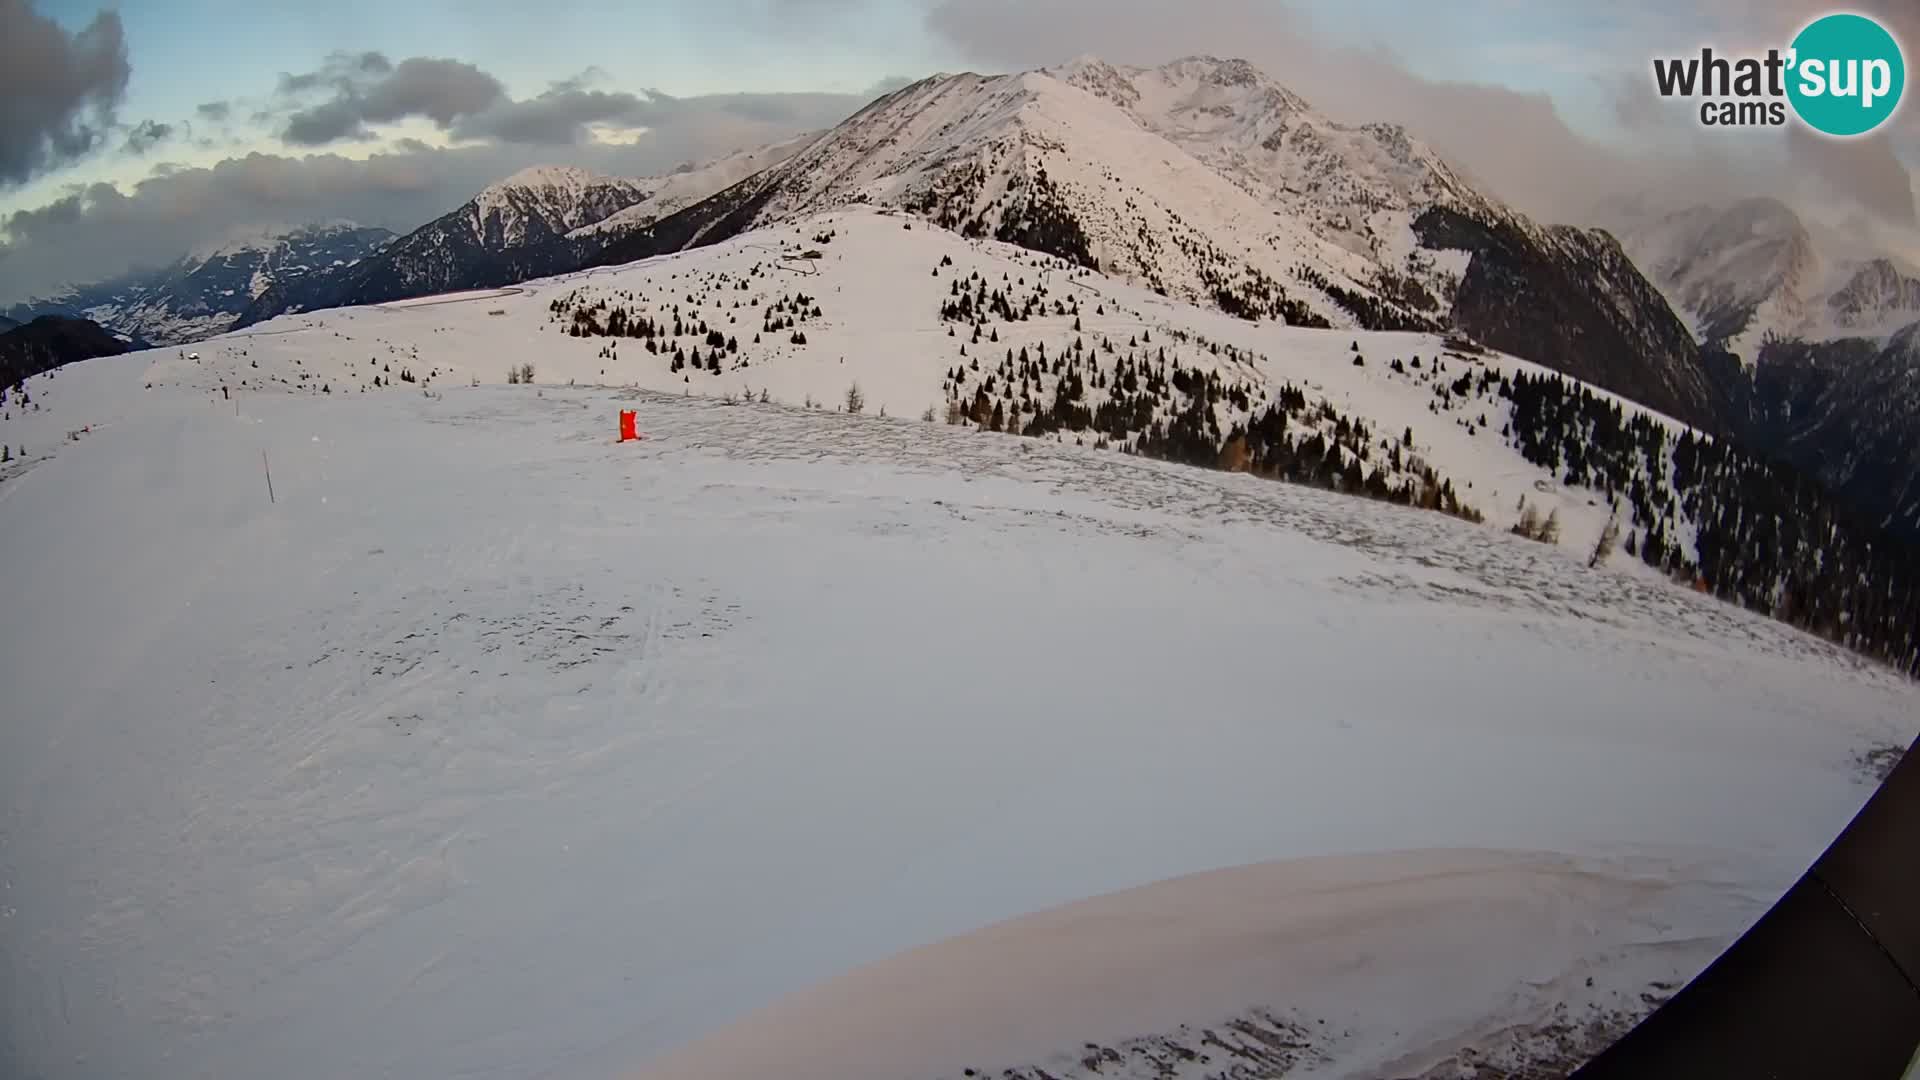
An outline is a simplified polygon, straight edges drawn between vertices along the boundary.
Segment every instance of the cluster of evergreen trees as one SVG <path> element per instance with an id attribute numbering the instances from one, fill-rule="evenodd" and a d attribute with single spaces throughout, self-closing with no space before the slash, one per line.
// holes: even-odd
<path id="1" fill-rule="evenodd" d="M 605 295 L 578 289 L 549 303 L 551 318 L 564 324 L 569 336 L 642 340 L 648 353 L 667 356 L 670 372 L 698 371 L 720 374 L 729 358 L 737 357 L 742 349 L 738 337 L 709 324 L 700 312 L 700 305 L 712 299 L 691 294 L 656 317 L 646 314 L 639 298 L 628 290 Z M 779 295 L 762 310 L 762 334 L 791 331 L 788 342 L 805 346 L 807 338 L 797 327 L 806 320 L 824 317 L 817 299 L 803 292 Z M 722 274 L 717 281 L 729 291 L 746 291 L 749 282 Z M 615 359 L 611 345 L 600 353 L 602 358 Z M 732 307 L 739 309 L 743 301 L 734 300 Z M 738 366 L 747 367 L 746 359 L 739 359 Z M 761 342 L 761 334 L 754 335 L 754 343 Z M 721 309 L 726 304 L 714 301 Z"/>
<path id="2" fill-rule="evenodd" d="M 970 239 L 994 239 L 1058 258 L 1074 266 L 1098 269 L 1087 233 L 1062 196 L 1058 186 L 1042 166 L 1030 178 L 1020 171 L 1009 174 L 1007 190 L 983 209 L 977 206 L 988 172 L 981 162 L 973 162 L 946 170 L 908 206 L 942 228 L 957 232 Z"/>
<path id="3" fill-rule="evenodd" d="M 707 333 L 705 322 L 692 318 L 683 319 L 678 304 L 673 309 L 673 323 L 665 324 L 605 297 L 590 295 L 578 289 L 550 303 L 549 310 L 553 319 L 565 321 L 567 335 L 575 337 L 602 337 L 639 339 L 651 342 L 657 339 Z"/>
<path id="4" fill-rule="evenodd" d="M 1301 263 L 1291 268 L 1295 279 L 1322 292 L 1353 317 L 1362 329 L 1370 330 L 1436 332 L 1441 326 L 1436 320 L 1404 310 L 1394 302 L 1354 291 L 1332 282 L 1317 268 Z M 1438 304 L 1411 279 L 1390 278 L 1391 286 L 1398 294 L 1409 295 L 1417 301 L 1423 296 L 1428 304 Z"/>
<path id="5" fill-rule="evenodd" d="M 690 366 L 695 370 L 704 370 L 719 375 L 727 358 L 740 352 L 737 337 L 726 335 L 716 329 L 708 331 L 703 342 L 707 351 L 703 358 L 699 345 L 688 348 L 676 345 L 671 356 L 670 371 L 678 374 Z"/>
<path id="6" fill-rule="evenodd" d="M 1584 486 L 1621 500 L 1631 511 L 1626 551 L 1727 601 L 1764 613 L 1920 676 L 1920 552 L 1840 507 L 1817 483 L 1795 470 L 1690 431 L 1677 437 L 1664 425 L 1559 376 L 1518 373 L 1504 392 L 1512 399 L 1512 441 L 1529 461 L 1554 471 L 1569 485 Z"/>
<path id="7" fill-rule="evenodd" d="M 1415 453 L 1411 427 L 1397 439 L 1379 439 L 1364 420 L 1346 418 L 1325 400 L 1310 406 L 1303 392 L 1288 383 L 1244 430 L 1237 429 L 1228 436 L 1222 453 L 1227 465 L 1275 479 L 1311 485 L 1447 514 L 1478 523 L 1484 515 L 1461 499 L 1450 479 L 1442 476 Z M 1304 430 L 1304 437 L 1297 439 L 1290 433 L 1296 425 Z"/>
<path id="8" fill-rule="evenodd" d="M 1061 197 L 1055 183 L 1042 166 L 1028 183 L 1018 174 L 1012 176 L 1008 201 L 993 239 L 1053 255 L 1084 267 L 1098 269 L 1098 264 L 1092 254 L 1089 240 L 1082 226 Z"/>
<path id="9" fill-rule="evenodd" d="M 1219 309 L 1236 317 L 1256 322 L 1266 318 L 1277 319 L 1288 325 L 1330 329 L 1331 323 L 1303 302 L 1289 296 L 1279 282 L 1251 265 L 1243 267 L 1244 279 L 1236 281 L 1209 264 L 1201 268 L 1202 281 Z"/>
<path id="10" fill-rule="evenodd" d="M 974 208 L 985 182 L 985 170 L 981 162 L 976 161 L 942 171 L 909 207 L 923 214 L 942 228 L 958 232 L 971 239 L 985 238 L 988 230 L 986 214 L 975 214 Z M 1000 204 L 996 201 L 990 211 Z"/>
<path id="11" fill-rule="evenodd" d="M 1048 304 L 1048 291 L 1044 282 L 1036 281 L 1031 292 L 1019 293 L 1028 285 L 1024 275 L 1016 283 L 1008 281 L 1004 273 L 1002 285 L 992 287 L 976 269 L 963 278 L 957 277 L 950 282 L 949 299 L 942 303 L 940 314 L 942 321 L 974 325 L 977 330 L 995 318 L 1008 323 L 1026 322 L 1035 317 L 1073 315 L 1077 320 L 1081 313 L 1078 297 L 1071 297 L 1064 302 L 1057 298 Z M 952 264 L 950 257 L 943 257 L 943 266 Z M 933 272 L 937 277 L 941 267 L 936 266 Z"/>
<path id="12" fill-rule="evenodd" d="M 813 297 L 803 294 L 781 295 L 763 311 L 763 334 L 794 330 L 802 320 L 823 318 L 823 312 Z M 803 339 L 795 343 L 805 344 Z"/>

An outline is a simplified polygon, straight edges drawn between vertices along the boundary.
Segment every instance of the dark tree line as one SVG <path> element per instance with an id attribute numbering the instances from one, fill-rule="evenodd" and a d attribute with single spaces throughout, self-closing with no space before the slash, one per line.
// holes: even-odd
<path id="1" fill-rule="evenodd" d="M 1513 402 L 1511 440 L 1529 461 L 1552 470 L 1566 482 L 1616 496 L 1631 510 L 1626 550 L 1648 563 L 1721 598 L 1769 615 L 1920 677 L 1920 551 L 1851 513 L 1799 471 L 1690 431 L 1676 437 L 1665 426 L 1559 376 L 1518 373 L 1504 390 Z"/>
<path id="2" fill-rule="evenodd" d="M 1442 328 L 1436 320 L 1403 310 L 1398 304 L 1410 300 L 1437 306 L 1437 302 L 1413 280 L 1382 276 L 1394 299 L 1390 300 L 1354 291 L 1332 282 L 1318 269 L 1305 264 L 1297 264 L 1291 272 L 1296 279 L 1322 292 L 1355 319 L 1360 328 L 1367 330 L 1433 332 Z"/>
<path id="3" fill-rule="evenodd" d="M 994 239 L 1058 257 L 1087 268 L 1097 268 L 1088 237 L 1080 223 L 1060 196 L 1056 185 L 1042 167 L 1026 186 L 1025 199 L 1006 209 L 994 234 Z M 1017 173 L 1011 180 L 1016 187 L 1022 182 Z"/>
<path id="4" fill-rule="evenodd" d="M 1398 438 L 1382 438 L 1363 421 L 1347 418 L 1327 402 L 1310 403 L 1304 391 L 1288 383 L 1269 398 L 1244 380 L 1224 378 L 1215 368 L 1183 363 L 1165 347 L 1136 337 L 1122 346 L 1109 339 L 1077 335 L 1063 347 L 1007 347 L 999 360 L 984 363 L 978 354 L 948 372 L 943 384 L 949 422 L 1033 437 L 1074 437 L 1076 442 L 1194 466 L 1239 471 L 1444 512 L 1476 522 L 1484 518 L 1459 498 L 1453 484 L 1413 454 L 1411 430 Z M 1210 343 L 1202 348 L 1218 356 L 1223 347 Z"/>
<path id="5" fill-rule="evenodd" d="M 1303 302 L 1289 296 L 1281 284 L 1256 268 L 1247 265 L 1244 280 L 1235 282 L 1209 265 L 1200 271 L 1203 281 L 1217 307 L 1228 314 L 1250 321 L 1277 319 L 1288 325 L 1328 329 L 1331 323 Z"/>

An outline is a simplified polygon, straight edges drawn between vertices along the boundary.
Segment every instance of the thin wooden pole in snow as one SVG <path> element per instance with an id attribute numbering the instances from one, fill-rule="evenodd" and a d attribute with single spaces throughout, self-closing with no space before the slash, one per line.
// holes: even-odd
<path id="1" fill-rule="evenodd" d="M 270 467 L 268 464 L 267 454 L 264 448 L 262 452 L 263 468 L 265 474 L 270 500 L 270 504 L 276 502 L 271 481 Z"/>

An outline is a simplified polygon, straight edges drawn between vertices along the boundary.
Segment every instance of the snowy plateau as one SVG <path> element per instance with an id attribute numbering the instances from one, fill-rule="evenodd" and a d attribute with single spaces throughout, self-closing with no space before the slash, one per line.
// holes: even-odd
<path id="1" fill-rule="evenodd" d="M 1587 565 L 1606 513 L 1501 440 L 1504 400 L 1440 390 L 1540 369 L 1421 333 L 1316 330 L 1240 320 L 1015 247 L 872 206 L 800 217 L 692 251 L 494 290 L 285 316 L 196 345 L 87 360 L 32 379 L 0 420 L 0 686 L 0 1074 L 27 1077 L 830 1077 L 1093 1076 L 1447 1077 L 1585 1051 L 1697 972 L 1799 876 L 1872 792 L 1871 760 L 1915 736 L 1912 683 L 1785 625 L 1676 586 L 1626 554 Z M 1140 433 L 1008 435 L 963 422 L 983 398 L 1023 419 L 1073 386 L 1094 409 L 1127 377 L 1162 382 L 1146 420 L 1204 413 L 1229 426 L 1297 395 L 1291 437 L 1365 446 L 1399 484 L 1440 476 L 1485 522 L 1123 452 Z M 978 339 L 948 308 L 984 284 L 1021 312 Z M 1521 498 L 1564 523 L 1557 546 L 1510 534 Z M 619 410 L 636 410 L 643 441 L 615 442 Z"/>

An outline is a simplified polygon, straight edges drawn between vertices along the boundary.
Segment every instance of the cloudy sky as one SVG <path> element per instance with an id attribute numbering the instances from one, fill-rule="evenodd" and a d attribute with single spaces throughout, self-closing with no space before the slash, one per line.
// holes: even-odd
<path id="1" fill-rule="evenodd" d="M 284 0 L 125 0 L 0 0 L 0 302 L 170 259 L 240 228 L 344 219 L 406 231 L 458 205 L 486 184 L 530 163 L 572 163 L 633 176 L 834 124 L 892 85 L 939 71 L 1024 69 L 1091 53 L 1119 63 L 1156 63 L 1195 53 L 1248 58 L 1338 119 L 1401 121 L 1521 209 L 1555 220 L 1594 221 L 1594 204 L 1613 195 L 1778 194 L 1864 233 L 1905 236 L 1914 231 L 1920 109 L 1905 108 L 1890 133 L 1844 144 L 1779 130 L 1705 133 L 1688 108 L 1652 97 L 1650 57 L 1781 44 L 1822 6 L 1812 0 L 1458 0 L 1154 0 Z M 1920 0 L 1867 0 L 1851 7 L 1886 17 L 1907 42 L 1920 42 Z"/>

